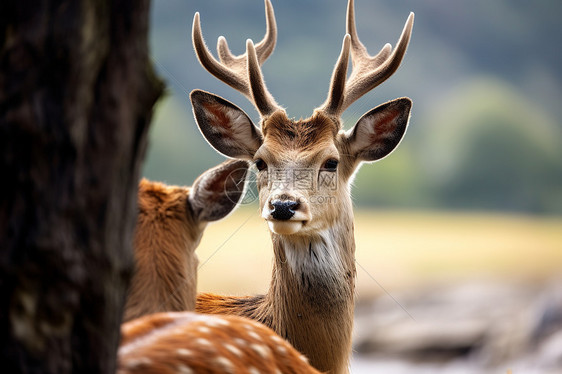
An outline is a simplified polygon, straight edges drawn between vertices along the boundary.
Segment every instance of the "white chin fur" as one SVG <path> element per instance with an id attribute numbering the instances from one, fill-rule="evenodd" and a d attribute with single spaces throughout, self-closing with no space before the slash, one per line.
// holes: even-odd
<path id="1" fill-rule="evenodd" d="M 268 220 L 268 224 L 271 231 L 277 234 L 282 235 L 291 235 L 297 233 L 303 226 L 302 221 L 286 221 Z"/>

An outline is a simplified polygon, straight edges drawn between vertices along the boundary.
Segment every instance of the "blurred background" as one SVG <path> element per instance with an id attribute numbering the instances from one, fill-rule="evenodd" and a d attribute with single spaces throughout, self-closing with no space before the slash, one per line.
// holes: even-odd
<path id="1" fill-rule="evenodd" d="M 405 58 L 396 75 L 351 106 L 343 116 L 345 127 L 350 128 L 364 112 L 382 103 L 401 96 L 410 96 L 414 104 L 409 130 L 399 148 L 382 162 L 363 166 L 354 182 L 358 274 L 356 325 L 352 371 L 358 373 L 436 373 L 562 372 L 562 28 L 559 21 L 562 1 L 427 1 L 355 0 L 359 37 L 373 55 L 387 42 L 395 45 L 410 10 L 416 13 L 413 35 Z M 154 65 L 168 85 L 167 95 L 157 105 L 144 172 L 146 177 L 172 184 L 190 185 L 200 173 L 224 160 L 200 136 L 193 119 L 188 93 L 197 87 L 217 94 L 240 106 L 258 123 L 258 114 L 246 98 L 210 75 L 198 64 L 191 45 L 191 28 L 194 12 L 200 11 L 204 37 L 214 53 L 218 36 L 225 35 L 234 53 L 244 53 L 245 39 L 260 41 L 266 31 L 263 0 L 153 0 L 151 46 Z M 294 118 L 308 117 L 325 99 L 333 66 L 338 57 L 345 28 L 346 1 L 294 0 L 273 1 L 279 31 L 276 50 L 262 68 L 269 90 Z M 243 205 L 233 215 L 209 227 L 198 250 L 200 261 L 199 290 L 245 295 L 268 291 L 272 253 L 267 227 L 257 215 L 257 203 Z"/>

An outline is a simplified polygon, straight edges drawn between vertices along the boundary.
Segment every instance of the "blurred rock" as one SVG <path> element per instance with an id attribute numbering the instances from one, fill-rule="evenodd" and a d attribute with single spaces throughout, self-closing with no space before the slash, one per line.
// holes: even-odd
<path id="1" fill-rule="evenodd" d="M 401 372 L 419 372 L 421 365 L 430 365 L 441 373 L 466 372 L 485 372 L 494 368 L 504 370 L 529 370 L 552 373 L 562 372 L 562 279 L 543 284 L 516 282 L 478 281 L 453 282 L 399 293 L 384 294 L 374 300 L 362 300 L 357 303 L 354 336 L 354 355 L 370 361 L 376 366 L 378 362 L 394 361 L 403 363 Z M 459 371 L 459 367 L 471 368 L 475 371 Z M 412 371 L 407 371 L 408 364 L 412 366 Z"/>

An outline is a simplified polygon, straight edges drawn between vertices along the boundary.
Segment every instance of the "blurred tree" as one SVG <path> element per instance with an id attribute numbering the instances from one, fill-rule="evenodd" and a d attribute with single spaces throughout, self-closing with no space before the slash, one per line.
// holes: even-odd
<path id="1" fill-rule="evenodd" d="M 153 105 L 162 91 L 162 84 L 155 76 L 149 62 L 147 44 L 149 1 L 121 0 L 47 0 L 43 1 L 1 1 L 0 6 L 0 150 L 1 157 L 0 212 L 0 352 L 3 373 L 114 373 L 124 296 L 132 266 L 131 236 L 134 225 L 136 190 Z"/>
<path id="2" fill-rule="evenodd" d="M 435 189 L 435 198 L 443 206 L 461 208 L 510 210 L 545 213 L 562 213 L 562 137 L 559 126 L 544 111 L 497 79 L 485 78 L 474 80 L 457 88 L 435 110 L 439 112 L 430 114 L 424 126 L 424 138 L 418 151 L 420 158 L 424 158 L 428 181 Z"/>
<path id="3" fill-rule="evenodd" d="M 352 191 L 353 200 L 355 204 L 361 207 L 367 207 L 371 206 L 392 208 L 409 207 L 428 207 L 430 194 L 424 188 L 424 178 L 416 167 L 417 161 L 413 152 L 410 139 L 407 134 L 405 139 L 395 151 L 386 158 L 372 164 L 364 165 L 357 174 Z"/>

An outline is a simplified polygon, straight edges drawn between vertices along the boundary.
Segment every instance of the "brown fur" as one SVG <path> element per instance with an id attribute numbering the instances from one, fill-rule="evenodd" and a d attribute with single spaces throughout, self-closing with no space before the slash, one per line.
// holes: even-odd
<path id="1" fill-rule="evenodd" d="M 337 124 L 321 113 L 318 113 L 309 119 L 297 121 L 292 121 L 288 119 L 284 111 L 277 111 L 262 124 L 262 132 L 265 138 L 285 150 L 288 148 L 297 149 L 301 152 L 313 151 L 318 149 L 318 144 L 322 144 L 332 142 L 339 130 Z"/>
<path id="2" fill-rule="evenodd" d="M 247 297 L 221 296 L 203 293 L 197 296 L 196 312 L 211 314 L 232 314 L 251 318 L 264 324 L 286 339 L 297 349 L 308 357 L 312 365 L 319 370 L 334 373 L 347 372 L 348 356 L 351 349 L 351 334 L 353 322 L 353 306 L 355 269 L 353 256 L 354 250 L 354 243 L 343 236 L 340 249 L 345 258 L 346 266 L 343 275 L 339 278 L 324 279 L 321 274 L 317 274 L 313 271 L 294 274 L 288 266 L 281 241 L 273 233 L 275 260 L 270 289 L 266 295 Z M 312 257 L 323 254 L 308 254 Z M 305 247 L 297 250 L 307 250 Z"/>
<path id="3" fill-rule="evenodd" d="M 233 297 L 199 293 L 196 306 L 196 312 L 212 314 L 232 314 L 248 317 L 263 323 L 274 330 L 310 359 L 311 364 L 319 370 L 334 373 L 342 373 L 347 371 L 351 340 L 355 273 L 352 207 L 347 182 L 353 167 L 349 165 L 338 172 L 337 187 L 332 190 L 318 188 L 313 191 L 299 191 L 307 201 L 313 200 L 315 192 L 320 196 L 333 196 L 335 204 L 310 204 L 311 213 L 314 218 L 300 235 L 285 237 L 272 233 L 273 248 L 275 256 L 273 273 L 269 291 L 266 295 L 251 297 Z M 274 114 L 263 123 L 264 143 L 260 149 L 268 164 L 281 168 L 288 162 L 318 170 L 325 157 L 325 148 L 332 147 L 336 157 L 347 149 L 343 137 L 337 134 L 337 124 L 322 114 L 295 123 L 280 114 Z M 291 268 L 287 252 L 297 253 L 308 266 L 296 269 Z M 260 203 L 263 210 L 264 201 L 271 192 L 266 185 L 260 185 Z M 328 256 L 337 258 L 337 269 L 329 269 Z M 293 156 L 286 158 L 292 148 L 296 152 Z"/>
<path id="4" fill-rule="evenodd" d="M 235 158 L 252 158 L 260 170 L 257 179 L 261 213 L 271 231 L 275 259 L 270 289 L 265 296 L 236 298 L 207 294 L 198 295 L 196 310 L 205 313 L 225 313 L 246 316 L 262 322 L 284 337 L 309 358 L 316 368 L 334 373 L 348 373 L 354 302 L 353 297 L 355 273 L 353 215 L 350 194 L 350 179 L 360 163 L 375 161 L 387 156 L 398 144 L 406 130 L 412 101 L 405 98 L 386 103 L 366 113 L 349 133 L 341 130 L 341 114 L 353 102 L 391 76 L 400 64 L 410 39 L 414 15 L 410 14 L 394 52 L 388 44 L 375 56 L 370 56 L 356 33 L 353 0 L 348 1 L 346 33 L 341 53 L 334 71 L 327 100 L 309 119 L 297 121 L 288 120 L 284 110 L 277 105 L 265 86 L 252 45 L 248 42 L 246 55 L 215 60 L 204 45 L 197 14 L 194 21 L 194 46 L 203 66 L 214 75 L 242 92 L 254 103 L 261 115 L 261 135 L 241 109 L 235 117 L 235 106 L 214 95 L 195 89 L 191 95 L 196 121 L 203 135 L 217 151 Z M 218 127 L 225 128 L 221 118 L 204 107 L 219 102 L 231 116 L 242 120 L 233 121 L 226 137 L 213 136 Z M 237 62 L 245 60 L 249 64 L 245 72 Z M 348 63 L 352 59 L 352 74 L 347 74 Z M 260 142 L 259 148 L 247 146 Z M 332 180 L 334 185 L 327 185 L 326 180 Z"/>
<path id="5" fill-rule="evenodd" d="M 338 131 L 338 122 L 318 111 L 310 119 L 290 121 L 283 112 L 277 112 L 262 120 L 263 138 L 261 145 L 252 156 L 266 167 L 258 172 L 257 183 L 259 194 L 260 210 L 270 226 L 275 260 L 269 292 L 263 296 L 238 298 L 204 294 L 197 296 L 196 312 L 215 314 L 232 314 L 249 317 L 265 324 L 287 340 L 310 359 L 311 364 L 319 370 L 340 373 L 348 372 L 354 304 L 353 295 L 356 270 L 354 256 L 353 213 L 350 192 L 350 180 L 361 161 L 373 161 L 386 156 L 397 146 L 407 126 L 411 104 L 410 99 L 398 99 L 371 110 L 348 132 Z M 207 138 L 218 150 L 227 154 L 235 147 L 242 149 L 245 142 L 243 126 L 254 126 L 248 121 L 234 123 L 229 142 Z M 300 202 L 289 220 L 272 218 L 273 199 Z M 210 94 L 195 93 L 191 95 L 195 108 L 212 99 Z M 199 126 L 213 126 L 205 111 L 195 110 Z M 339 160 L 338 167 L 330 171 L 323 168 L 327 160 Z M 234 111 L 230 103 L 224 110 Z M 333 180 L 332 184 L 326 184 L 325 180 Z"/>
<path id="6" fill-rule="evenodd" d="M 252 367 L 262 373 L 300 373 L 319 374 L 298 351 L 268 328 L 256 322 L 239 317 L 210 317 L 188 312 L 148 314 L 160 311 L 181 311 L 194 309 L 197 271 L 197 258 L 194 253 L 208 220 L 219 219 L 232 209 L 238 199 L 240 190 L 239 182 L 244 180 L 247 163 L 238 161 L 228 161 L 208 171 L 195 182 L 193 188 L 170 186 L 144 179 L 140 182 L 138 198 L 139 211 L 134 241 L 136 268 L 127 302 L 125 320 L 141 316 L 124 324 L 122 328 L 122 339 L 118 355 L 118 373 L 222 373 L 226 372 L 249 373 Z M 224 202 L 225 193 L 230 197 Z"/>
<path id="7" fill-rule="evenodd" d="M 188 312 L 181 313 L 161 313 L 143 317 L 122 325 L 123 340 L 118 352 L 118 363 L 117 374 L 141 373 L 146 374 L 206 373 L 213 374 L 232 373 L 249 374 L 253 373 L 286 374 L 321 374 L 308 364 L 306 358 L 270 329 L 249 319 L 232 316 L 211 317 Z"/>
<path id="8" fill-rule="evenodd" d="M 319 276 L 304 273 L 294 274 L 289 269 L 283 254 L 284 249 L 280 246 L 275 247 L 275 263 L 269 292 L 266 296 L 244 297 L 228 297 L 209 294 L 198 294 L 196 312 L 212 314 L 231 314 L 248 317 L 260 322 L 271 328 L 309 358 L 311 364 L 319 370 L 334 373 L 347 372 L 348 356 L 351 349 L 351 334 L 353 322 L 353 307 L 355 268 L 353 260 L 354 245 L 348 248 L 342 248 L 342 252 L 347 251 L 347 267 L 344 275 L 339 279 L 323 279 Z"/>
<path id="9" fill-rule="evenodd" d="M 195 221 L 188 207 L 188 198 L 191 188 L 185 187 L 169 186 L 144 179 L 139 183 L 138 204 L 139 209 L 134 241 L 136 268 L 131 284 L 124 317 L 125 321 L 147 314 L 162 311 L 176 311 L 193 310 L 196 291 L 197 258 L 194 251 L 202 235 L 205 224 Z"/>
<path id="10" fill-rule="evenodd" d="M 195 306 L 198 259 L 195 252 L 207 223 L 222 218 L 232 211 L 243 194 L 248 164 L 244 161 L 229 160 L 204 172 L 194 183 L 192 187 L 169 186 L 162 183 L 140 180 L 138 192 L 138 213 L 133 244 L 136 267 L 130 286 L 124 314 L 125 321 L 147 314 L 166 311 L 177 311 L 194 310 Z"/>

